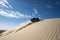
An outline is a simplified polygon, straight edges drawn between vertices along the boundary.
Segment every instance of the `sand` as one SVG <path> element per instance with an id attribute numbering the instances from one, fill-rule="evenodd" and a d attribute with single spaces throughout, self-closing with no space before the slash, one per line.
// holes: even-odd
<path id="1" fill-rule="evenodd" d="M 27 24 L 21 27 L 20 26 L 15 30 L 16 29 L 12 30 L 9 30 L 3 33 L 2 32 L 2 36 L 0 36 L 0 40 L 60 40 L 60 18 L 56 18 L 52 19 L 47 19 L 39 22 L 33 23 L 28 23 L 28 26 Z M 6 36 L 6 34 L 7 34 L 7 35 Z"/>

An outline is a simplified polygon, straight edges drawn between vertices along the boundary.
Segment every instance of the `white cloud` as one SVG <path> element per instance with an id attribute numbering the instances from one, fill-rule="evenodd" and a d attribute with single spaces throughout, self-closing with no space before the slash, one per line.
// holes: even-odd
<path id="1" fill-rule="evenodd" d="M 9 7 L 13 9 L 13 7 L 5 0 L 3 0 Z"/>
<path id="2" fill-rule="evenodd" d="M 16 11 L 8 10 L 10 8 L 10 9 L 14 9 L 13 8 L 7 1 L 8 0 L 0 0 L 0 7 L 3 7 L 9 8 L 7 9 L 4 10 L 3 8 L 0 9 L 0 15 L 7 17 L 14 18 L 31 18 L 31 16 L 27 15 L 24 14 Z"/>
<path id="3" fill-rule="evenodd" d="M 7 8 L 9 7 L 2 1 L 0 1 L 0 6 L 3 6 Z"/>
<path id="4" fill-rule="evenodd" d="M 0 6 L 4 6 L 4 7 L 13 9 L 13 7 L 5 0 L 0 0 Z"/>
<path id="5" fill-rule="evenodd" d="M 38 16 L 38 12 L 37 9 L 33 9 L 34 13 L 32 13 L 32 17 L 37 17 Z"/>
<path id="6" fill-rule="evenodd" d="M 51 8 L 51 5 L 46 5 L 47 8 Z"/>
<path id="7" fill-rule="evenodd" d="M 28 15 L 24 15 L 23 13 L 12 11 L 8 11 L 0 10 L 0 15 L 7 17 L 16 18 L 30 18 L 32 17 Z"/>
<path id="8" fill-rule="evenodd" d="M 38 13 L 37 9 L 33 9 L 36 15 Z"/>

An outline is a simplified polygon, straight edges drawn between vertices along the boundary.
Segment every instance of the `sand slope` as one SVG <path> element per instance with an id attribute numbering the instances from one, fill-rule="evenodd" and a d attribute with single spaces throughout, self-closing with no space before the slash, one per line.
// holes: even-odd
<path id="1" fill-rule="evenodd" d="M 0 39 L 1 40 L 60 40 L 60 18 L 57 18 L 53 19 L 49 19 L 42 21 L 31 24 L 26 26 L 22 27 L 22 29 L 18 28 L 18 29 L 11 32 L 10 34 L 1 36 Z M 17 30 L 18 30 L 18 31 L 17 32 Z"/>

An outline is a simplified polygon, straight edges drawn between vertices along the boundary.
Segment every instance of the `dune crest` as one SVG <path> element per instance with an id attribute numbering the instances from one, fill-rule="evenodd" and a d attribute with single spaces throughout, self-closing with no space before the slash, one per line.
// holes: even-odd
<path id="1" fill-rule="evenodd" d="M 60 18 L 57 18 L 53 19 L 49 19 L 42 21 L 31 24 L 27 25 L 29 26 L 26 25 L 22 27 L 21 26 L 22 30 L 19 28 L 17 30 L 13 31 L 14 32 L 8 35 L 9 36 L 4 36 L 0 37 L 0 40 L 60 40 Z M 19 27 L 20 27 L 20 26 L 19 25 Z M 15 33 L 15 31 L 16 31 L 16 32 Z"/>

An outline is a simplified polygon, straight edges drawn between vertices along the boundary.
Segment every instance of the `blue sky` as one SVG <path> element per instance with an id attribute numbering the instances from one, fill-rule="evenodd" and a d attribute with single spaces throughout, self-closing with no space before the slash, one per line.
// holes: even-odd
<path id="1" fill-rule="evenodd" d="M 60 0 L 0 0 L 0 29 L 12 29 L 19 25 L 20 24 L 29 20 L 33 17 L 37 17 L 43 20 L 45 19 L 54 18 L 60 18 Z"/>

